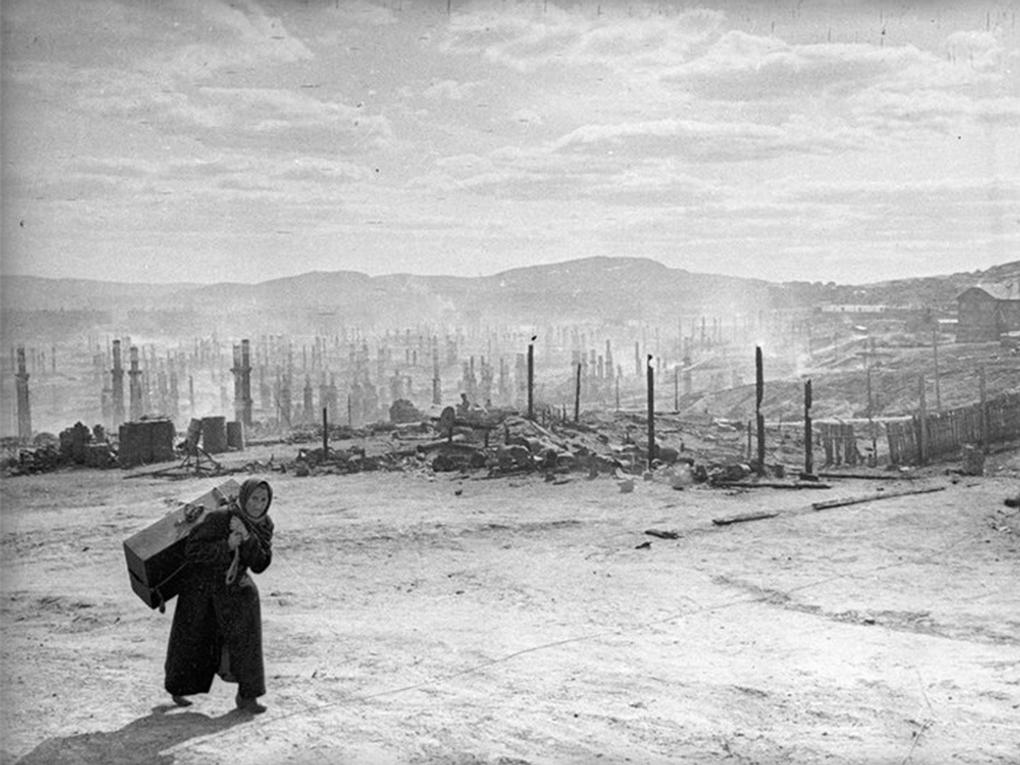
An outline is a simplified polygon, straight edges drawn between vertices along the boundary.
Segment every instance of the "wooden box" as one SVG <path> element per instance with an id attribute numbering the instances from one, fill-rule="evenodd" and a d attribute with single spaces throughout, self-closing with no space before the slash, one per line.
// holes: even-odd
<path id="1" fill-rule="evenodd" d="M 125 540 L 124 547 L 130 581 L 133 591 L 151 608 L 165 611 L 165 603 L 177 595 L 180 590 L 180 574 L 185 564 L 185 549 L 187 537 L 208 512 L 221 506 L 221 499 L 236 499 L 240 489 L 239 483 L 231 479 L 177 509 Z"/>

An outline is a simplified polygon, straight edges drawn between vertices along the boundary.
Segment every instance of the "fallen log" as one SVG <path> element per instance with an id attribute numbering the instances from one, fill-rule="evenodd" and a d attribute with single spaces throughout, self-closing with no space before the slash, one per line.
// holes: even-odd
<path id="1" fill-rule="evenodd" d="M 714 525 L 721 526 L 729 525 L 737 523 L 746 522 L 776 517 L 780 514 L 776 512 L 752 512 L 733 516 L 713 519 L 712 522 Z"/>
<path id="2" fill-rule="evenodd" d="M 947 487 L 930 487 L 928 488 L 899 492 L 893 492 L 873 494 L 859 497 L 831 500 L 812 503 L 812 507 L 815 511 L 846 506 L 861 503 L 880 500 L 936 492 L 943 491 Z"/>

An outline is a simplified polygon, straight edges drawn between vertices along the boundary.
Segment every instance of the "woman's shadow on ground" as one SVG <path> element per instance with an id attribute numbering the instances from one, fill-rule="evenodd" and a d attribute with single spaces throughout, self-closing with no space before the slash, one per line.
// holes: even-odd
<path id="1" fill-rule="evenodd" d="M 160 754 L 165 750 L 189 740 L 220 732 L 253 719 L 250 714 L 235 710 L 214 719 L 198 712 L 180 711 L 173 704 L 154 707 L 150 714 L 134 721 L 117 731 L 86 733 L 47 739 L 26 755 L 16 761 L 15 765 L 171 765 L 176 759 L 173 754 Z"/>

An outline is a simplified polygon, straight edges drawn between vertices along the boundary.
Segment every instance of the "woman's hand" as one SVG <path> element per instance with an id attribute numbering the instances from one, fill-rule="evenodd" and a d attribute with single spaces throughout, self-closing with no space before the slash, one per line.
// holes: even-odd
<path id="1" fill-rule="evenodd" d="M 240 546 L 243 542 L 247 540 L 249 533 L 243 521 L 236 517 L 230 518 L 230 532 L 227 540 L 229 549 L 233 550 Z"/>

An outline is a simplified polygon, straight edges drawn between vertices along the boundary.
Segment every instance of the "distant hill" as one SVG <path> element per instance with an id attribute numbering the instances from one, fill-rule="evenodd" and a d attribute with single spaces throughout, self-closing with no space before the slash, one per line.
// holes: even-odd
<path id="1" fill-rule="evenodd" d="M 194 289 L 198 289 L 200 285 L 184 283 L 164 284 L 138 284 L 79 279 L 53 279 L 30 276 L 4 275 L 0 283 L 0 295 L 5 310 L 109 310 L 119 304 L 134 306 L 150 304 L 167 300 L 172 301 Z"/>
<path id="2" fill-rule="evenodd" d="M 128 284 L 100 281 L 8 276 L 1 282 L 5 318 L 34 311 L 99 311 L 109 313 L 115 322 L 126 322 L 128 315 L 182 323 L 188 327 L 269 332 L 327 332 L 339 323 L 392 328 L 435 322 L 534 325 L 557 323 L 623 323 L 634 320 L 673 325 L 679 317 L 742 315 L 778 308 L 803 309 L 826 303 L 870 303 L 939 308 L 952 307 L 959 292 L 979 282 L 1020 280 L 1020 261 L 1001 264 L 983 271 L 861 285 L 843 285 L 801 282 L 779 283 L 690 272 L 643 258 L 594 257 L 552 264 L 511 269 L 490 276 L 466 277 L 397 274 L 374 277 L 354 271 L 315 272 L 253 284 Z"/>

